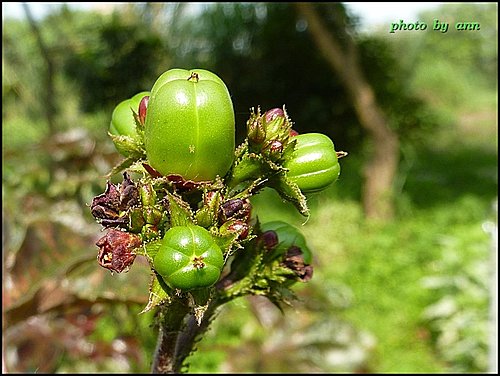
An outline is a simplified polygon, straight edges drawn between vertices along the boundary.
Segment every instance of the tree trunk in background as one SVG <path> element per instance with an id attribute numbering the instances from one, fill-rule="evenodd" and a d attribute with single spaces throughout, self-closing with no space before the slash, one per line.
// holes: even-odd
<path id="1" fill-rule="evenodd" d="M 42 56 L 46 64 L 46 74 L 44 78 L 45 88 L 44 86 L 45 92 L 41 99 L 44 103 L 45 115 L 49 130 L 49 134 L 52 135 L 56 133 L 55 115 L 56 115 L 55 95 L 54 82 L 54 64 L 50 54 L 49 50 L 44 41 L 39 28 L 31 12 L 29 7 L 26 3 L 22 3 L 28 22 L 36 39 L 39 48 Z"/>
<path id="2" fill-rule="evenodd" d="M 324 56 L 334 72 L 338 74 L 352 99 L 359 120 L 363 128 L 367 130 L 370 139 L 373 146 L 372 152 L 364 166 L 364 174 L 365 180 L 362 195 L 364 210 L 367 217 L 373 219 L 391 219 L 394 215 L 393 192 L 393 184 L 397 171 L 399 159 L 399 140 L 397 136 L 389 127 L 384 113 L 377 103 L 373 90 L 364 77 L 358 59 L 355 42 L 349 34 L 344 34 L 347 46 L 344 50 L 334 36 L 328 30 L 321 20 L 312 3 L 295 3 L 299 13 L 308 22 L 308 29 L 315 43 Z"/>

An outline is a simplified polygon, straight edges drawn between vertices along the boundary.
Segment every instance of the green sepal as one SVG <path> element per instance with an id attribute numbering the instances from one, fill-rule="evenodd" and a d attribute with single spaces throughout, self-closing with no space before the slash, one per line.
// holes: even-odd
<path id="1" fill-rule="evenodd" d="M 222 251 L 222 253 L 224 256 L 224 260 L 228 260 L 226 259 L 233 254 L 237 249 L 241 248 L 237 241 L 238 237 L 238 234 L 228 234 L 230 235 L 222 236 L 214 236 L 215 241 Z"/>
<path id="2" fill-rule="evenodd" d="M 242 144 L 239 145 L 235 150 L 234 157 L 235 155 L 235 161 L 239 160 L 240 158 L 249 152 L 249 148 L 248 139 L 245 139 Z"/>
<path id="3" fill-rule="evenodd" d="M 133 115 L 133 116 L 135 123 L 135 129 L 138 135 L 140 140 L 144 140 L 144 125 L 140 123 L 139 115 L 138 114 L 135 110 L 131 108 Z"/>
<path id="4" fill-rule="evenodd" d="M 153 264 L 153 261 L 160 248 L 162 239 L 155 239 L 157 240 L 147 242 L 144 247 L 145 251 L 145 255 L 151 265 Z"/>
<path id="5" fill-rule="evenodd" d="M 134 157 L 128 157 L 113 167 L 113 169 L 106 175 L 108 178 L 127 169 L 132 166 L 138 162 L 138 158 Z"/>
<path id="6" fill-rule="evenodd" d="M 148 183 L 141 184 L 140 187 L 140 193 L 141 201 L 143 206 L 151 206 L 151 207 L 155 205 L 157 201 L 157 195 L 155 190 L 150 182 L 146 182 Z"/>
<path id="7" fill-rule="evenodd" d="M 211 299 L 211 288 L 202 288 L 200 289 L 194 289 L 189 291 L 188 294 L 190 294 L 194 301 L 195 305 L 202 306 L 208 304 Z"/>
<path id="8" fill-rule="evenodd" d="M 156 207 L 146 207 L 142 210 L 144 210 L 144 217 L 146 221 L 148 224 L 157 225 L 161 222 L 162 218 L 162 210 L 161 210 L 155 206 Z"/>
<path id="9" fill-rule="evenodd" d="M 203 206 L 197 211 L 195 216 L 197 224 L 202 227 L 209 228 L 217 223 L 220 206 L 222 202 L 222 197 L 220 191 L 210 191 L 214 193 L 211 198 L 208 198 L 209 191 L 205 191 L 203 197 Z"/>
<path id="10" fill-rule="evenodd" d="M 288 305 L 286 306 L 292 307 L 292 302 L 298 298 L 293 291 L 285 285 L 277 284 L 273 284 L 270 290 L 271 293 L 266 295 L 269 301 L 272 303 L 284 314 L 284 309 L 283 305 Z"/>
<path id="11" fill-rule="evenodd" d="M 237 241 L 239 234 L 237 233 L 229 233 L 224 234 L 219 234 L 221 233 L 216 234 L 212 233 L 215 241 L 222 251 L 225 259 L 226 261 L 228 257 L 234 253 L 234 251 L 240 247 Z"/>
<path id="12" fill-rule="evenodd" d="M 270 180 L 269 186 L 276 190 L 279 195 L 284 199 L 292 203 L 303 216 L 308 217 L 309 215 L 309 209 L 307 205 L 307 199 L 301 191 L 297 184 L 288 179 L 284 173 L 282 173 L 275 177 Z"/>
<path id="13" fill-rule="evenodd" d="M 212 288 L 203 288 L 201 289 L 197 289 L 191 290 L 187 293 L 191 296 L 193 308 L 194 313 L 197 324 L 200 326 L 203 319 L 205 313 L 211 300 Z"/>
<path id="14" fill-rule="evenodd" d="M 177 226 L 181 226 L 194 225 L 194 216 L 189 204 L 184 201 L 181 197 L 173 193 L 167 192 L 168 203 L 169 207 L 170 217 L 170 223 L 171 227 Z"/>
<path id="15" fill-rule="evenodd" d="M 245 154 L 236 161 L 234 166 L 230 174 L 228 179 L 227 184 L 230 190 L 237 188 L 241 184 L 246 182 L 250 182 L 262 176 L 264 168 L 262 155 L 251 153 L 249 154 Z"/>
<path id="16" fill-rule="evenodd" d="M 213 225 L 216 218 L 217 217 L 213 216 L 212 212 L 208 206 L 204 206 L 198 210 L 195 215 L 196 223 L 198 225 L 205 228 L 208 228 Z"/>
<path id="17" fill-rule="evenodd" d="M 129 230 L 134 233 L 140 233 L 143 227 L 146 223 L 142 212 L 142 208 L 134 208 L 130 210 L 129 217 Z"/>
<path id="18" fill-rule="evenodd" d="M 284 147 L 281 160 L 283 163 L 287 160 L 291 158 L 295 148 L 297 141 L 295 138 L 292 137 L 288 139 L 288 141 Z"/>
<path id="19" fill-rule="evenodd" d="M 156 272 L 152 271 L 151 276 L 151 280 L 149 288 L 149 297 L 148 302 L 146 306 L 140 313 L 145 313 L 158 306 L 164 304 L 169 304 L 172 300 L 173 290 L 165 284 L 165 283 L 162 279 Z"/>
<path id="20" fill-rule="evenodd" d="M 278 174 L 285 171 L 284 167 L 280 164 L 275 162 L 261 154 L 249 153 L 251 154 L 244 154 L 236 163 L 231 173 L 228 183 L 229 192 L 245 192 L 245 195 L 254 194 L 261 189 L 268 185 L 268 180 L 272 179 Z"/>
<path id="21" fill-rule="evenodd" d="M 135 157 L 137 160 L 142 158 L 146 158 L 146 155 L 143 142 L 138 138 L 125 135 L 114 135 L 108 131 L 108 134 L 111 138 L 117 149 L 123 152 L 126 157 Z"/>
<path id="22" fill-rule="evenodd" d="M 156 225 L 148 224 L 146 224 L 142 227 L 141 232 L 141 236 L 144 242 L 150 242 L 158 239 L 162 237 L 163 232 L 160 232 L 160 231 Z"/>

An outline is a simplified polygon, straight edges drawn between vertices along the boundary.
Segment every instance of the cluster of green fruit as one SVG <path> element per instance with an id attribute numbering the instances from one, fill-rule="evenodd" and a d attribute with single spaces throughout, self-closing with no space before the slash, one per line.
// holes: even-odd
<path id="1" fill-rule="evenodd" d="M 203 69 L 171 69 L 162 74 L 154 84 L 150 92 L 142 92 L 120 103 L 113 112 L 109 132 L 118 151 L 131 161 L 140 160 L 151 176 L 166 178 L 185 187 L 202 187 L 219 179 L 225 187 L 224 194 L 228 199 L 227 203 L 243 202 L 263 186 L 263 181 L 267 181 L 285 197 L 305 207 L 303 194 L 322 190 L 338 179 L 340 172 L 339 157 L 330 138 L 320 133 L 299 134 L 294 130 L 284 108 L 271 109 L 263 114 L 253 111 L 247 125 L 248 136 L 243 145 L 235 149 L 235 118 L 232 100 L 225 83 L 215 74 Z M 170 288 L 189 291 L 212 286 L 220 279 L 226 260 L 226 255 L 210 230 L 213 221 L 202 219 L 202 214 L 211 210 L 208 205 L 206 211 L 199 210 L 198 221 L 167 227 L 152 258 L 152 268 Z M 283 257 L 294 247 L 300 250 L 303 263 L 309 266 L 312 257 L 304 238 L 298 229 L 283 221 L 259 225 L 255 235 L 268 241 L 264 246 L 277 257 Z M 92 210 L 96 218 L 115 224 L 124 224 L 119 197 L 114 201 L 114 217 L 110 217 L 110 192 L 93 203 Z M 246 238 L 250 225 L 248 215 L 244 222 L 239 218 L 223 223 L 228 228 L 237 228 L 239 240 Z M 117 255 L 105 239 L 100 241 L 102 266 L 108 267 Z M 157 219 L 147 222 L 150 227 L 169 221 L 159 214 Z M 135 247 L 140 241 L 140 234 L 134 234 L 131 242 Z M 122 249 L 132 262 L 130 252 Z M 121 191 L 116 189 L 118 197 L 124 196 Z M 311 274 L 303 269 L 303 275 Z"/>

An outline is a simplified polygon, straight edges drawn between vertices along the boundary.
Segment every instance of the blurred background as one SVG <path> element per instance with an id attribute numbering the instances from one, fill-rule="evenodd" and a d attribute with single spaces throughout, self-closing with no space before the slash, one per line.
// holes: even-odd
<path id="1" fill-rule="evenodd" d="M 218 74 L 228 86 L 235 107 L 238 143 L 242 141 L 251 106 L 268 109 L 285 105 L 298 133 L 323 132 L 332 138 L 337 150 L 347 151 L 339 181 L 326 190 L 307 198 L 312 212 L 308 221 L 268 190 L 255 197 L 253 214 L 263 221 L 283 219 L 302 229 L 314 254 L 314 278 L 306 284 L 296 285 L 298 301 L 283 314 L 259 297 L 242 298 L 225 306 L 190 360 L 190 372 L 321 372 L 390 373 L 497 372 L 497 333 L 498 49 L 498 8 L 496 3 L 432 3 L 411 14 L 412 4 L 374 3 L 375 9 L 363 3 L 35 3 L 2 3 L 3 16 L 2 51 L 2 221 L 3 277 L 2 354 L 3 372 L 54 373 L 79 372 L 149 372 L 156 337 L 152 313 L 140 314 L 148 299 L 149 267 L 139 259 L 127 274 L 112 275 L 96 263 L 96 242 L 103 234 L 88 210 L 93 197 L 104 191 L 107 173 L 121 159 L 106 132 L 114 105 L 142 90 L 149 90 L 158 76 L 169 68 L 205 68 Z M 391 23 L 407 23 L 426 22 L 427 30 L 389 32 Z M 435 19 L 450 24 L 446 33 L 433 30 Z M 467 26 L 473 29 L 456 31 L 457 22 Z M 382 20 L 372 19 L 379 12 L 387 16 Z"/>

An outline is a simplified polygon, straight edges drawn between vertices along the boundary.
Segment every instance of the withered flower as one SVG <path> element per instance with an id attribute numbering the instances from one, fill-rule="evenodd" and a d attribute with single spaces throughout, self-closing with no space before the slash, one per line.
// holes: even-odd
<path id="1" fill-rule="evenodd" d="M 141 241 L 139 236 L 115 229 L 110 229 L 107 234 L 98 240 L 96 244 L 99 248 L 97 259 L 101 266 L 114 272 L 120 273 L 132 265 L 136 256 L 135 249 L 141 246 Z"/>
<path id="2" fill-rule="evenodd" d="M 284 258 L 283 265 L 292 270 L 299 279 L 300 281 L 305 282 L 309 281 L 312 277 L 313 272 L 313 268 L 311 265 L 305 264 L 302 251 L 299 247 L 295 246 L 291 246 L 287 251 Z"/>
<path id="3" fill-rule="evenodd" d="M 167 180 L 168 180 L 174 184 L 175 188 L 181 191 L 189 191 L 197 188 L 205 182 L 196 182 L 191 180 L 187 180 L 182 177 L 183 176 L 172 174 L 166 176 Z"/>
<path id="4" fill-rule="evenodd" d="M 128 224 L 128 217 L 123 213 L 130 208 L 139 204 L 139 191 L 135 184 L 130 178 L 127 172 L 125 172 L 122 184 L 112 184 L 108 181 L 104 193 L 95 197 L 92 202 L 91 207 L 91 214 L 105 227 L 122 227 L 126 228 Z"/>

